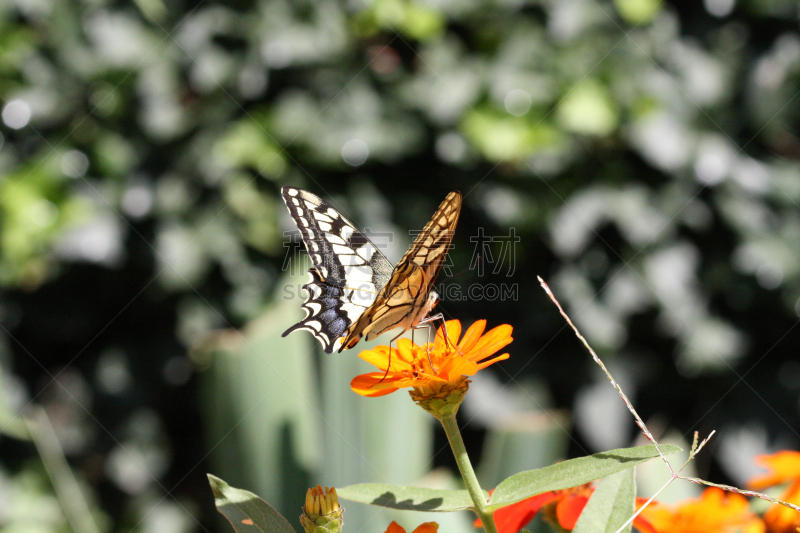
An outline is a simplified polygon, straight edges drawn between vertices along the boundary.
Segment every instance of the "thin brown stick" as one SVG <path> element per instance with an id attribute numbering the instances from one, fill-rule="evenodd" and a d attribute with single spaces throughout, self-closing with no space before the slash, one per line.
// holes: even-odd
<path id="1" fill-rule="evenodd" d="M 565 312 L 560 304 L 553 294 L 549 287 L 542 278 L 537 276 L 541 285 L 551 300 L 557 307 L 562 316 L 573 330 L 575 334 L 592 356 L 596 364 L 598 364 L 620 396 L 628 409 L 634 417 L 637 425 L 639 426 L 646 438 L 654 444 L 661 458 L 667 466 L 673 478 L 677 475 L 661 450 L 658 443 L 636 411 L 629 400 L 599 357 L 591 347 Z"/>
<path id="2" fill-rule="evenodd" d="M 618 393 L 645 436 L 649 440 L 654 444 L 661 458 L 668 468 L 671 474 L 671 478 L 659 492 L 676 479 L 683 479 L 699 485 L 704 485 L 719 488 L 726 491 L 757 498 L 784 506 L 800 512 L 800 506 L 774 498 L 759 492 L 741 489 L 733 486 L 718 484 L 697 478 L 682 476 L 675 472 L 673 468 L 660 449 L 658 443 L 636 411 L 629 400 L 599 357 L 581 334 L 564 310 L 544 280 L 537 276 L 539 282 L 551 300 L 557 307 L 562 316 L 591 355 L 596 364 L 600 367 Z M 716 431 L 712 431 L 703 441 L 698 444 L 698 434 L 695 432 L 691 449 L 687 460 L 678 472 L 682 471 L 706 445 Z M 655 497 L 654 495 L 648 502 L 639 509 L 623 527 L 632 521 Z"/>

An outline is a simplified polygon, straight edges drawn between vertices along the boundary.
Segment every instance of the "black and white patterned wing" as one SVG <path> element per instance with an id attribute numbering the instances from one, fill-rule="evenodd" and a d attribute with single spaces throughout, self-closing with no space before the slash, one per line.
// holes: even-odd
<path id="1" fill-rule="evenodd" d="M 320 341 L 326 353 L 330 353 L 341 348 L 342 335 L 374 301 L 379 291 L 388 281 L 392 274 L 393 266 L 368 238 L 331 205 L 307 191 L 291 187 L 283 187 L 281 193 L 284 201 L 299 230 L 314 267 L 309 270 L 309 282 L 302 287 L 307 291 L 307 297 L 302 306 L 307 316 L 300 322 L 284 332 L 283 337 L 298 329 L 308 330 Z"/>

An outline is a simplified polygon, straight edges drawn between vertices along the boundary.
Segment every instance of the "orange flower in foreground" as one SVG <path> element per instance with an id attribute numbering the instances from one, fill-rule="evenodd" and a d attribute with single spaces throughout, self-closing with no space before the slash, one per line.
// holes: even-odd
<path id="1" fill-rule="evenodd" d="M 432 344 L 419 346 L 404 338 L 398 340 L 397 349 L 381 346 L 360 352 L 359 357 L 381 370 L 357 376 L 351 382 L 352 390 L 361 395 L 371 397 L 383 396 L 404 387 L 413 387 L 419 395 L 434 395 L 440 392 L 459 388 L 466 380 L 463 376 L 470 376 L 494 363 L 509 358 L 508 353 L 488 359 L 512 341 L 510 325 L 501 325 L 485 333 L 486 320 L 476 321 L 465 333 L 461 339 L 461 325 L 459 320 L 446 321 L 446 330 L 450 342 L 446 342 L 440 327 Z"/>
<path id="2" fill-rule="evenodd" d="M 493 514 L 498 533 L 515 533 L 519 531 L 534 518 L 541 509 L 545 520 L 566 530 L 574 529 L 578 519 L 594 489 L 587 484 L 573 488 L 543 493 L 499 509 Z M 482 523 L 480 518 L 473 523 L 474 527 L 482 527 Z"/>
<path id="3" fill-rule="evenodd" d="M 422 524 L 415 529 L 412 533 L 437 533 L 439 525 L 435 522 L 428 522 Z M 385 533 L 406 533 L 405 529 L 394 521 L 392 521 L 388 527 Z"/>
<path id="4" fill-rule="evenodd" d="M 636 527 L 643 533 L 763 533 L 765 529 L 764 523 L 754 514 L 750 512 L 747 499 L 740 495 L 732 493 L 726 493 L 720 489 L 712 487 L 706 489 L 699 498 L 689 499 L 674 507 L 656 502 L 651 503 L 639 516 L 640 520 L 635 521 Z M 637 505 L 641 506 L 642 501 L 638 498 Z"/>
<path id="5" fill-rule="evenodd" d="M 792 451 L 781 451 L 774 454 L 757 456 L 755 462 L 770 471 L 768 473 L 753 477 L 748 482 L 748 486 L 755 490 L 759 490 L 776 485 L 791 482 L 779 499 L 791 503 L 800 504 L 800 452 Z M 800 526 L 800 513 L 784 506 L 777 504 L 769 508 L 764 515 L 764 521 L 770 533 L 795 533 Z"/>

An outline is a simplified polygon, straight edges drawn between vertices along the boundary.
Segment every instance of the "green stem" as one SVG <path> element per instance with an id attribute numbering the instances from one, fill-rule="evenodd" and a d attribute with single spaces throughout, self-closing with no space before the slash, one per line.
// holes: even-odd
<path id="1" fill-rule="evenodd" d="M 474 504 L 476 513 L 480 518 L 487 533 L 497 533 L 497 529 L 494 521 L 493 515 L 486 509 L 487 502 L 473 469 L 470 461 L 454 415 L 449 417 L 443 417 L 439 419 L 443 426 L 454 455 L 463 480 Z"/>

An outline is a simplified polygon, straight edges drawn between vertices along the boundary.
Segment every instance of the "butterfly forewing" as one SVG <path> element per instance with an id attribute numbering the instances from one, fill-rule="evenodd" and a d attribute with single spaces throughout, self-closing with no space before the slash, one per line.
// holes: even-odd
<path id="1" fill-rule="evenodd" d="M 406 263 L 413 263 L 422 267 L 427 278 L 431 278 L 433 283 L 442 267 L 450 247 L 461 209 L 462 197 L 458 191 L 453 191 L 447 196 L 429 222 L 423 229 L 407 252 L 398 263 L 397 268 Z"/>
<path id="2" fill-rule="evenodd" d="M 429 312 L 429 296 L 449 250 L 461 210 L 462 198 L 460 192 L 452 191 L 442 202 L 436 212 L 395 268 L 390 279 L 378 294 L 374 302 L 364 312 L 358 320 L 349 326 L 346 339 L 340 349 L 352 348 L 364 334 L 370 340 L 388 330 L 401 327 L 404 331 L 418 324 Z"/>
<path id="3" fill-rule="evenodd" d="M 319 340 L 327 353 L 340 349 L 344 334 L 374 302 L 380 290 L 390 279 L 393 269 L 392 265 L 373 243 L 348 220 L 329 204 L 307 191 L 290 187 L 283 187 L 282 196 L 292 217 L 300 232 L 314 267 L 309 270 L 309 282 L 302 287 L 307 291 L 307 297 L 302 306 L 306 313 L 306 318 L 285 332 L 283 336 L 297 329 L 307 329 Z"/>

